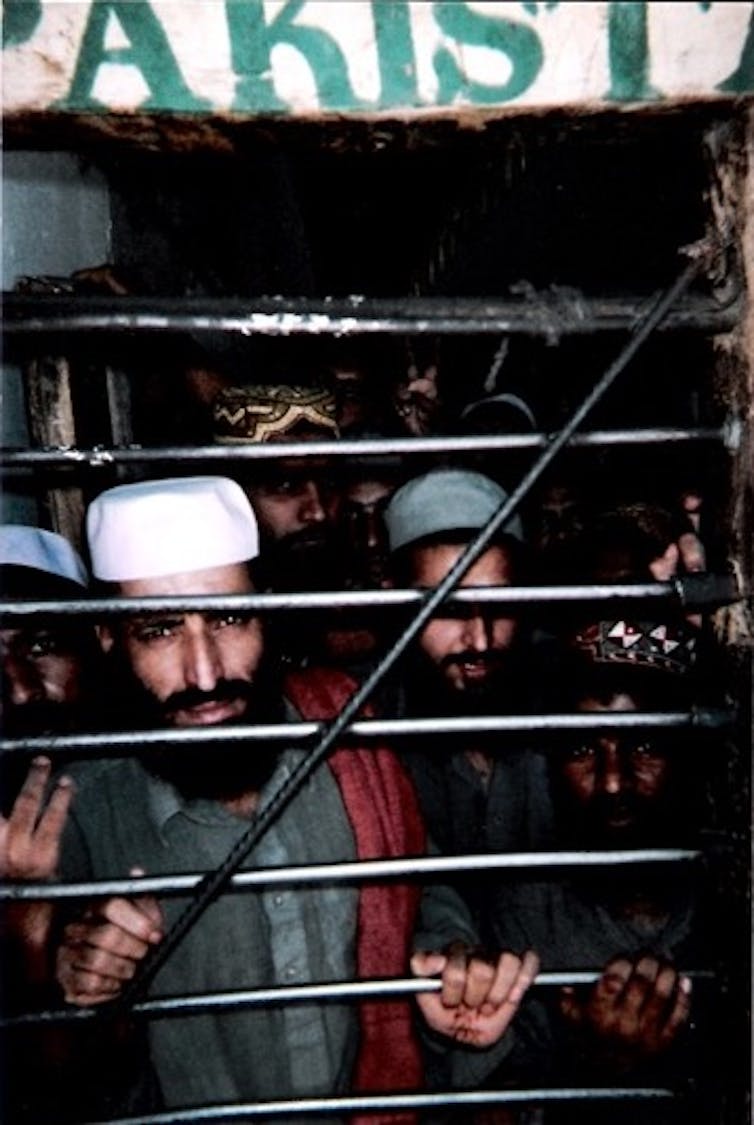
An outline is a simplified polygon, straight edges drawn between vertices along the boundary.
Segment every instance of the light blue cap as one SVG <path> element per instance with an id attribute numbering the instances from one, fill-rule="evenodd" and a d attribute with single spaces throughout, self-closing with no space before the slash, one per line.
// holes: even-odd
<path id="1" fill-rule="evenodd" d="M 423 538 L 443 532 L 468 531 L 473 532 L 483 527 L 508 499 L 508 495 L 496 482 L 476 471 L 447 468 L 434 470 L 409 481 L 395 492 L 385 512 L 385 518 L 391 552 Z M 507 534 L 523 542 L 523 530 L 519 517 L 515 516 L 502 529 Z"/>
<path id="2" fill-rule="evenodd" d="M 87 586 L 88 580 L 87 571 L 80 557 L 68 541 L 58 533 L 26 525 L 0 525 L 0 564 L 20 566 L 38 570 L 73 582 L 83 587 Z"/>

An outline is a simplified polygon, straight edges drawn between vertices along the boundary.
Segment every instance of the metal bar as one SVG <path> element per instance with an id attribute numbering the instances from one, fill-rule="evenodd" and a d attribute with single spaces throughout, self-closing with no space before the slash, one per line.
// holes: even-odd
<path id="1" fill-rule="evenodd" d="M 266 297 L 245 301 L 229 298 L 168 298 L 129 296 L 33 295 L 4 292 L 4 333 L 11 335 L 96 332 L 191 333 L 221 332 L 249 336 L 333 335 L 344 336 L 377 334 L 386 335 L 520 334 L 552 340 L 560 335 L 583 335 L 598 332 L 632 330 L 646 305 L 646 297 L 635 296 L 589 298 L 577 292 L 570 301 L 544 291 L 517 298 L 493 299 L 432 297 L 391 299 L 357 296 L 322 299 Z M 739 322 L 741 312 L 739 295 L 724 308 L 706 296 L 686 296 L 667 317 L 665 330 L 729 331 Z"/>
<path id="2" fill-rule="evenodd" d="M 469 871 L 534 871 L 573 868 L 577 869 L 695 862 L 704 855 L 699 849 L 669 848 L 594 851 L 562 851 L 444 856 L 423 856 L 269 868 L 238 872 L 227 880 L 233 890 L 261 889 L 288 885 L 377 881 L 389 879 L 453 874 Z M 0 884 L 0 901 L 50 901 L 146 894 L 175 897 L 184 896 L 201 886 L 204 876 L 200 872 L 176 875 L 99 880 L 62 884 L 21 882 Z"/>
<path id="3" fill-rule="evenodd" d="M 362 981 L 331 982 L 247 990 L 236 990 L 152 999 L 133 1005 L 132 1014 L 151 1019 L 228 1012 L 293 1003 L 334 1002 L 417 995 L 442 990 L 442 981 L 437 978 L 408 978 Z M 27 1012 L 17 1015 L 0 1018 L 0 1031 L 40 1025 L 78 1024 L 107 1016 L 107 1004 L 83 1008 L 75 1007 Z M 576 987 L 595 983 L 602 976 L 602 969 L 584 971 L 545 972 L 538 974 L 533 983 L 533 988 Z M 683 975 L 693 980 L 713 980 L 715 975 L 713 971 L 683 970 Z"/>
<path id="4" fill-rule="evenodd" d="M 198 612 L 240 611 L 261 613 L 329 609 L 378 609 L 418 606 L 426 593 L 416 589 L 392 589 L 388 590 L 352 590 L 274 594 L 169 596 L 137 598 L 84 598 L 61 601 L 46 599 L 15 601 L 0 599 L 0 618 L 21 620 L 36 616 L 97 617 L 165 612 Z M 515 607 L 535 604 L 572 603 L 659 602 L 680 600 L 684 607 L 717 605 L 735 601 L 742 597 L 733 575 L 704 575 L 687 575 L 669 582 L 580 584 L 490 587 L 457 590 L 448 596 L 447 604 L 489 604 Z"/>
<path id="5" fill-rule="evenodd" d="M 633 730 L 715 730 L 732 725 L 737 717 L 733 709 L 696 708 L 690 711 L 668 712 L 601 712 L 528 714 L 356 720 L 339 733 L 354 742 L 410 737 L 496 734 L 590 732 Z M 290 723 L 94 732 L 68 735 L 48 735 L 0 739 L 0 754 L 13 753 L 99 757 L 132 756 L 136 747 L 210 745 L 216 754 L 238 743 L 276 743 L 293 744 L 317 737 L 327 726 L 323 722 L 305 721 Z"/>
<path id="6" fill-rule="evenodd" d="M 376 439 L 273 443 L 238 443 L 183 446 L 111 448 L 49 448 L 17 450 L 0 448 L 0 466 L 8 468 L 20 467 L 43 468 L 101 468 L 124 464 L 191 462 L 224 464 L 251 461 L 275 461 L 282 457 L 289 458 L 331 457 L 342 459 L 377 457 L 387 455 L 422 455 L 433 453 L 498 452 L 543 449 L 550 439 L 546 432 L 537 433 L 430 437 L 403 437 Z M 569 447 L 580 448 L 720 442 L 730 449 L 738 438 L 731 426 L 717 427 L 621 429 L 593 431 L 574 435 L 568 442 Z"/>
<path id="7" fill-rule="evenodd" d="M 259 612 L 351 608 L 355 609 L 415 606 L 422 602 L 426 592 L 415 589 L 394 589 L 277 594 L 173 596 L 132 598 L 85 598 L 62 601 L 45 599 L 22 601 L 0 600 L 0 614 L 9 618 L 23 618 L 36 615 L 105 616 L 167 612 L 212 612 L 232 610 Z M 673 583 L 645 583 L 491 587 L 475 587 L 473 591 L 458 591 L 448 597 L 448 603 L 484 603 L 508 605 L 523 605 L 533 603 L 629 600 L 670 600 L 678 595 Z"/>
<path id="8" fill-rule="evenodd" d="M 672 1090 L 660 1087 L 580 1087 L 562 1088 L 546 1087 L 514 1090 L 483 1090 L 390 1095 L 386 1094 L 327 1098 L 313 1098 L 250 1103 L 239 1103 L 170 1110 L 156 1114 L 106 1120 L 98 1125 L 177 1125 L 183 1123 L 247 1120 L 251 1118 L 265 1119 L 287 1115 L 364 1113 L 498 1105 L 524 1105 L 532 1103 L 643 1101 L 671 1100 L 676 1096 Z"/>
<path id="9" fill-rule="evenodd" d="M 514 513 L 531 488 L 611 386 L 621 372 L 699 272 L 710 251 L 708 247 L 702 252 L 698 250 L 670 287 L 655 300 L 624 348 L 558 435 L 539 456 L 518 487 L 476 536 L 434 591 L 428 594 L 422 608 L 322 735 L 318 744 L 294 771 L 215 871 L 208 873 L 195 897 L 165 936 L 159 946 L 153 946 L 141 964 L 140 969 L 121 995 L 121 1008 L 127 1008 L 142 996 L 151 979 L 173 952 L 255 845 L 292 799 L 314 770 L 324 759 L 386 674 L 484 550 L 496 532 Z"/>

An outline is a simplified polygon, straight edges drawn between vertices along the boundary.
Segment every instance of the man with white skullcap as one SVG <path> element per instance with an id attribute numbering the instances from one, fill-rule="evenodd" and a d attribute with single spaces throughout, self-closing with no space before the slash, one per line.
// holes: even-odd
<path id="1" fill-rule="evenodd" d="M 0 632 L 0 654 L 2 658 L 2 725 L 4 737 L 55 735 L 69 733 L 82 725 L 90 698 L 86 689 L 88 666 L 93 654 L 93 632 L 59 618 L 37 616 L 5 622 Z M 0 877 L 42 879 L 54 874 L 59 838 L 72 792 L 69 779 L 61 776 L 46 807 L 44 797 L 51 770 L 49 758 L 36 757 L 24 782 L 28 759 L 8 755 L 3 758 L 0 828 Z M 14 601 L 83 598 L 88 580 L 84 564 L 68 541 L 57 533 L 25 525 L 0 525 L 0 589 L 4 598 Z M 24 919 L 28 950 L 33 953 L 40 943 L 28 916 Z"/>
<path id="2" fill-rule="evenodd" d="M 2 732 L 4 737 L 63 735 L 79 729 L 90 719 L 92 699 L 90 687 L 95 638 L 91 626 L 56 616 L 6 618 L 0 631 L 0 654 L 2 658 Z M 28 754 L 4 754 L 0 763 L 0 877 L 4 879 L 42 881 L 55 877 L 61 837 L 73 793 L 71 778 L 61 773 L 50 789 L 51 759 L 40 755 L 29 764 Z M 29 525 L 0 525 L 0 591 L 9 602 L 85 598 L 89 579 L 83 563 L 69 542 L 59 534 Z M 0 918 L 0 961 L 3 975 L 2 992 L 5 1012 L 29 1008 L 49 970 L 47 955 L 52 909 L 49 903 L 29 902 L 6 905 Z M 14 1119 L 22 1101 L 29 1120 L 46 1118 L 49 1107 L 29 1074 L 39 1068 L 39 1043 L 9 1043 L 5 1057 L 2 1116 Z"/>
<path id="3" fill-rule="evenodd" d="M 32 618 L 20 620 L 20 627 L 4 628 L 0 632 L 2 648 L 2 688 L 3 726 L 6 734 L 41 734 L 47 729 L 59 734 L 75 725 L 69 713 L 82 695 L 81 632 L 57 620 Z M 84 565 L 71 545 L 59 534 L 34 527 L 19 525 L 1 525 L 0 530 L 0 580 L 4 597 L 16 600 L 81 598 L 86 591 L 87 577 Z"/>
<path id="4" fill-rule="evenodd" d="M 305 752 L 273 741 L 228 742 L 197 747 L 165 748 L 133 758 L 86 764 L 76 771 L 77 792 L 64 845 L 62 872 L 66 878 L 112 878 L 143 870 L 151 875 L 204 871 L 220 864 L 259 810 L 273 798 Z M 368 1001 L 356 1010 L 346 1005 L 291 1005 L 151 1022 L 149 1054 L 167 1108 L 421 1086 L 422 1075 L 409 1006 Z M 384 887 L 318 886 L 225 894 L 205 912 L 154 978 L 151 995 L 170 995 L 405 974 L 419 895 L 415 888 L 398 884 Z M 128 703 L 129 721 L 176 727 L 223 726 L 298 718 L 326 719 L 342 708 L 354 685 L 342 676 L 297 674 L 281 686 L 265 654 L 262 624 L 250 611 L 174 612 L 157 609 L 100 625 L 100 641 L 113 666 L 114 686 Z M 223 477 L 194 477 L 120 486 L 102 494 L 89 508 L 87 526 L 93 573 L 119 596 L 249 595 L 254 590 L 248 564 L 258 554 L 257 526 L 242 488 Z M 388 749 L 336 750 L 270 827 L 244 864 L 249 869 L 422 853 L 426 841 L 410 781 Z M 187 900 L 146 897 L 102 900 L 67 928 L 58 955 L 58 979 L 69 1002 L 87 1006 L 115 998 L 152 945 L 159 943 Z M 493 968 L 476 958 L 458 959 L 425 953 L 415 960 L 416 972 L 445 972 L 445 1002 L 435 992 L 421 997 L 421 1007 L 432 1028 L 486 1046 L 499 1041 L 536 967 L 536 959 L 505 954 Z M 475 939 L 461 902 L 439 890 L 423 923 L 444 941 Z"/>

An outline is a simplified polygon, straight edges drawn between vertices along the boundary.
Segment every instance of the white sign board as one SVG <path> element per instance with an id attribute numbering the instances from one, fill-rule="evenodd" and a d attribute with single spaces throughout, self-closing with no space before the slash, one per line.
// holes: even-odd
<path id="1" fill-rule="evenodd" d="M 331 113 L 358 115 L 413 113 L 477 106 L 519 109 L 728 97 L 754 91 L 754 4 L 739 2 L 477 2 L 409 0 L 3 0 L 3 105 L 6 115 L 32 111 L 89 112 L 123 111 L 293 115 Z"/>

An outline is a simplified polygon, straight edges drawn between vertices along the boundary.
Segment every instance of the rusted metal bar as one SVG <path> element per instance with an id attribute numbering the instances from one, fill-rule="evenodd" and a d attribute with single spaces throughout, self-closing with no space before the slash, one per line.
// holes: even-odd
<path id="1" fill-rule="evenodd" d="M 552 340 L 562 335 L 588 335 L 599 332 L 632 330 L 646 307 L 647 296 L 589 297 L 577 291 L 543 290 L 516 297 L 490 299 L 433 297 L 377 298 L 362 296 L 323 299 L 267 297 L 244 301 L 233 298 L 38 295 L 3 293 L 4 331 L 10 335 L 136 332 L 148 334 L 221 332 L 249 336 L 333 335 L 341 337 L 368 334 L 392 335 L 520 334 Z M 715 334 L 731 330 L 741 318 L 740 297 L 721 307 L 713 298 L 700 295 L 678 296 L 662 327 L 666 331 L 693 330 Z"/>
<path id="2" fill-rule="evenodd" d="M 309 459 L 325 457 L 352 460 L 383 456 L 461 453 L 500 453 L 525 450 L 541 450 L 547 446 L 551 436 L 543 432 L 527 434 L 389 438 L 383 439 L 244 444 L 113 448 L 53 448 L 27 449 L 0 449 L 0 466 L 8 468 L 76 468 L 99 469 L 132 464 L 208 463 L 222 466 L 237 462 L 275 461 L 281 458 Z M 567 444 L 572 448 L 594 448 L 719 442 L 729 450 L 735 449 L 736 430 L 727 427 L 653 428 L 595 431 L 573 435 Z"/>

